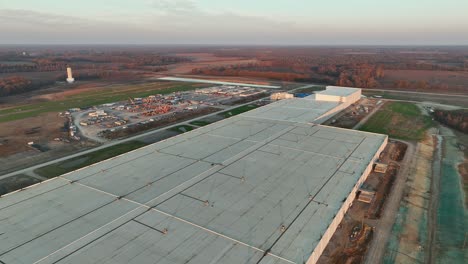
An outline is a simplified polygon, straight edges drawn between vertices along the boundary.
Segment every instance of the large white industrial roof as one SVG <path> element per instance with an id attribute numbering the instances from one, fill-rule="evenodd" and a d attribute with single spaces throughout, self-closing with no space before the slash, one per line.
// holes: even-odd
<path id="1" fill-rule="evenodd" d="M 292 104 L 279 102 L 260 109 L 227 119 L 67 174 L 29 188 L 0 198 L 0 263 L 166 263 L 170 264 L 243 263 L 277 264 L 302 263 L 307 260 L 366 167 L 387 136 L 298 122 L 288 113 L 279 118 L 261 118 L 268 113 L 264 109 L 288 111 L 307 100 L 286 100 Z"/>
<path id="2" fill-rule="evenodd" d="M 248 117 L 275 120 L 290 121 L 302 123 L 311 123 L 316 122 L 316 120 L 322 117 L 341 104 L 340 102 L 320 101 L 314 100 L 315 94 L 304 98 L 285 99 L 245 113 L 244 116 Z"/>

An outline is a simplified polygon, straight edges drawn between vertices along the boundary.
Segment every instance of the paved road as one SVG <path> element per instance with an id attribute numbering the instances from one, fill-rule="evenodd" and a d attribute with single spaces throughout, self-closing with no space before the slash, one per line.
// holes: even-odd
<path id="1" fill-rule="evenodd" d="M 377 89 L 371 88 L 373 89 L 360 88 L 364 91 L 371 91 L 369 92 L 376 91 L 384 92 L 399 93 L 408 94 L 427 95 L 445 96 L 450 97 L 463 97 L 468 98 L 468 95 L 464 94 L 455 94 L 437 93 L 425 92 L 407 91 L 396 90 L 386 89 Z"/>
<path id="2" fill-rule="evenodd" d="M 249 102 L 231 107 L 206 115 L 197 117 L 192 119 L 161 128 L 159 129 L 153 130 L 140 134 L 127 138 L 119 140 L 106 143 L 98 147 L 83 151 L 70 155 L 39 164 L 23 169 L 2 175 L 0 177 L 2 179 L 18 174 L 30 172 L 41 167 L 49 165 L 69 159 L 93 152 L 102 149 L 116 145 L 126 142 L 138 139 L 161 131 L 197 120 L 216 115 L 220 113 L 234 109 L 241 106 L 248 105 L 263 99 L 269 98 L 269 96 L 250 102 Z M 315 86 L 314 84 L 308 84 L 291 90 L 288 92 L 294 92 L 295 90 L 307 88 Z"/>
<path id="3" fill-rule="evenodd" d="M 23 169 L 9 173 L 0 176 L 0 179 L 6 178 L 14 175 L 23 173 L 27 173 L 36 169 L 72 158 L 93 152 L 102 149 L 116 145 L 126 142 L 138 139 L 156 133 L 161 132 L 161 131 L 197 120 L 216 115 L 223 112 L 242 106 L 254 103 L 255 101 L 250 102 L 224 109 L 207 115 L 201 116 L 185 121 L 168 126 L 159 129 L 153 130 L 127 138 L 110 142 L 94 148 L 83 151 L 70 155 L 39 164 Z"/>
<path id="4" fill-rule="evenodd" d="M 449 106 L 468 107 L 468 95 L 464 94 L 442 94 L 421 92 L 401 91 L 390 90 L 374 89 L 363 89 L 363 93 L 369 92 L 370 93 L 375 94 L 379 92 L 385 92 L 385 99 L 389 100 L 390 99 L 399 99 L 403 101 L 408 101 L 416 103 L 427 102 L 434 102 L 438 104 L 442 107 L 447 108 Z"/>
<path id="5" fill-rule="evenodd" d="M 386 201 L 383 213 L 377 226 L 366 256 L 365 263 L 368 264 L 382 263 L 383 256 L 387 250 L 387 241 L 390 236 L 403 195 L 409 173 L 411 173 L 411 164 L 414 164 L 415 154 L 415 144 L 410 142 L 400 141 L 408 144 L 408 149 L 402 162 L 400 162 L 401 167 L 398 176 Z"/>

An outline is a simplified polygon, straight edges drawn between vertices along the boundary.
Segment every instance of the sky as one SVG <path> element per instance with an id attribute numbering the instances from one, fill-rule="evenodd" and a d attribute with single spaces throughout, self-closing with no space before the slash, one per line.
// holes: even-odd
<path id="1" fill-rule="evenodd" d="M 191 44 L 258 45 L 468 45 L 468 0 L 0 0 L 0 44 Z"/>

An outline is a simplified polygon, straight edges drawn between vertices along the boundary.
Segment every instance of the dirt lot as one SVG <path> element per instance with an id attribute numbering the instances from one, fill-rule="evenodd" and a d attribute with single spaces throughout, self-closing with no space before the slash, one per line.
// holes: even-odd
<path id="1" fill-rule="evenodd" d="M 355 126 L 376 108 L 378 100 L 367 98 L 365 98 L 360 100 L 340 113 L 324 123 L 326 125 L 344 128 L 352 128 Z"/>
<path id="2" fill-rule="evenodd" d="M 364 257 L 370 242 L 372 239 L 374 229 L 378 228 L 379 220 L 379 213 L 385 204 L 385 200 L 391 190 L 393 182 L 392 180 L 397 174 L 398 163 L 395 159 L 400 160 L 405 145 L 397 142 L 390 142 L 382 153 L 380 160 L 382 163 L 395 165 L 390 165 L 385 174 L 382 173 L 372 172 L 364 183 L 362 188 L 371 191 L 377 192 L 370 204 L 356 200 L 346 214 L 339 227 L 333 236 L 321 257 L 318 263 L 322 264 L 331 263 L 363 263 Z M 369 217 L 371 213 L 373 217 Z"/>
<path id="3" fill-rule="evenodd" d="M 0 151 L 0 158 L 8 156 L 15 153 L 32 150 L 32 148 L 26 143 L 33 142 L 42 145 L 44 145 L 49 148 L 54 148 L 58 146 L 48 143 L 54 139 L 54 138 L 67 137 L 67 132 L 62 132 L 62 129 L 66 120 L 64 117 L 59 117 L 57 113 L 46 113 L 37 117 L 25 118 L 25 119 L 8 122 L 1 124 L 0 129 L 0 142 L 1 146 Z"/>
<path id="4" fill-rule="evenodd" d="M 68 132 L 64 132 L 63 128 L 66 121 L 64 117 L 59 117 L 58 113 L 45 113 L 36 117 L 32 117 L 0 124 L 0 174 L 23 168 L 35 163 L 42 162 L 69 154 L 81 149 L 88 148 L 97 145 L 87 140 L 82 140 L 79 142 L 68 139 Z M 66 140 L 70 142 L 59 141 L 55 141 L 54 138 L 60 138 Z M 28 142 L 34 142 L 34 146 L 28 145 Z"/>
<path id="5" fill-rule="evenodd" d="M 151 122 L 143 125 L 133 126 L 126 129 L 114 130 L 116 131 L 107 130 L 103 131 L 101 135 L 105 138 L 110 139 L 116 139 L 138 134 L 139 133 L 152 129 L 160 128 L 195 118 L 195 117 L 200 116 L 206 115 L 214 112 L 219 111 L 219 109 L 210 107 L 206 107 L 189 112 L 178 113 L 177 115 L 170 115 L 163 119 L 159 120 L 156 122 Z"/>
<path id="6" fill-rule="evenodd" d="M 163 73 L 167 75 L 180 74 L 190 74 L 193 68 L 198 68 L 224 66 L 245 64 L 254 63 L 258 63 L 257 59 L 247 59 L 235 57 L 216 57 L 211 54 L 203 53 L 189 53 L 190 57 L 195 61 L 184 63 L 176 64 L 169 66 L 169 70 Z M 178 54 L 184 57 L 187 53 Z"/>

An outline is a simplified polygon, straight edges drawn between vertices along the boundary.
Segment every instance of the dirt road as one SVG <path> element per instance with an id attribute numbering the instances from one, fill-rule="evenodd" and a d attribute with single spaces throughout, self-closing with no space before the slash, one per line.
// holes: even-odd
<path id="1" fill-rule="evenodd" d="M 433 135 L 437 140 L 433 163 L 430 200 L 428 212 L 428 236 L 426 256 L 426 260 L 428 264 L 435 263 L 435 241 L 437 221 L 437 215 L 439 196 L 439 190 L 442 162 L 442 143 L 443 137 L 439 135 Z"/>
<path id="2" fill-rule="evenodd" d="M 468 104 L 468 95 L 464 94 L 449 94 L 420 92 L 406 91 L 393 90 L 375 89 L 362 89 L 363 94 L 368 96 L 375 95 L 380 95 L 385 97 L 381 99 L 393 100 L 398 101 L 408 101 L 417 103 L 426 102 L 431 102 L 439 104 L 443 107 L 448 105 L 457 106 L 465 109 Z"/>
<path id="3" fill-rule="evenodd" d="M 365 263 L 369 264 L 382 263 L 382 260 L 387 247 L 387 242 L 397 215 L 402 198 L 408 176 L 411 171 L 411 164 L 413 164 L 415 157 L 415 144 L 408 142 L 400 141 L 409 145 L 404 158 L 401 163 L 400 170 L 392 188 L 390 194 L 385 203 L 385 208 L 383 209 L 383 213 L 377 226 L 372 241 L 370 245 L 365 259 Z"/>
<path id="4" fill-rule="evenodd" d="M 382 102 L 374 108 L 371 112 L 352 128 L 353 130 L 357 130 L 371 118 L 384 104 L 383 102 Z"/>

